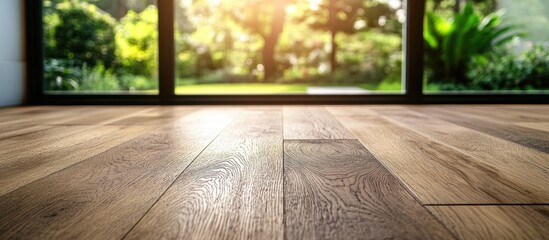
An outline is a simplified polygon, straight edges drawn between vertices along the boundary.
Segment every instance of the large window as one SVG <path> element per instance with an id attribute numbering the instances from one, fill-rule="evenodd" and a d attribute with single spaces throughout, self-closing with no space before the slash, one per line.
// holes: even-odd
<path id="1" fill-rule="evenodd" d="M 131 1 L 123 0 L 44 0 L 43 3 L 44 89 L 47 93 L 55 94 L 64 93 L 135 93 L 154 94 L 158 92 L 158 11 L 154 1 L 148 0 L 135 0 Z"/>
<path id="2" fill-rule="evenodd" d="M 438 93 L 442 92 L 459 93 L 549 93 L 549 0 L 478 0 L 474 1 L 452 0 L 428 0 L 427 5 L 427 12 L 424 32 L 425 42 L 425 91 L 429 93 Z"/>
<path id="3" fill-rule="evenodd" d="M 27 0 L 27 35 L 29 90 L 29 100 L 35 103 L 275 103 L 412 103 L 512 102 L 545 103 L 549 102 L 549 35 L 546 29 L 549 24 L 549 0 L 420 0 L 416 1 L 394 0 L 134 0 Z"/>

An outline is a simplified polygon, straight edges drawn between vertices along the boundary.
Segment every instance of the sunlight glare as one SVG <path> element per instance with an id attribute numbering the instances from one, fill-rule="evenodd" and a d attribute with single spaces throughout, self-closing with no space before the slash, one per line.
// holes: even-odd
<path id="1" fill-rule="evenodd" d="M 212 6 L 219 6 L 221 4 L 221 0 L 208 0 L 209 5 Z"/>
<path id="2" fill-rule="evenodd" d="M 286 13 L 290 15 L 296 13 L 297 11 L 297 7 L 294 5 L 290 5 L 286 7 Z"/>
<path id="3" fill-rule="evenodd" d="M 321 2 L 321 0 L 309 0 L 309 7 L 310 9 L 315 11 L 319 10 Z"/>

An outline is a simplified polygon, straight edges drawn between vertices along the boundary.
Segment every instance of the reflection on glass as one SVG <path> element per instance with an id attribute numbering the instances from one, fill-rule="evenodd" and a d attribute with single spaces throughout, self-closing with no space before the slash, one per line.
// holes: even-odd
<path id="1" fill-rule="evenodd" d="M 176 0 L 176 22 L 177 94 L 365 94 L 378 91 L 402 93 L 401 67 L 402 63 L 402 26 L 406 19 L 403 1 L 399 0 L 308 0 L 304 1 L 288 0 Z"/>
<path id="2" fill-rule="evenodd" d="M 465 93 L 463 92 L 528 93 L 549 93 L 549 25 L 549 0 L 479 0 L 470 2 L 462 0 L 428 0 L 424 34 L 425 44 L 425 68 L 424 79 L 426 92 L 442 92 L 447 91 Z"/>
<path id="3" fill-rule="evenodd" d="M 147 0 L 44 0 L 43 5 L 43 22 L 45 55 L 44 60 L 44 87 L 47 93 L 88 92 L 137 92 L 151 94 L 158 93 L 158 83 L 157 79 L 158 71 L 158 33 L 157 28 L 158 16 L 155 1 Z"/>

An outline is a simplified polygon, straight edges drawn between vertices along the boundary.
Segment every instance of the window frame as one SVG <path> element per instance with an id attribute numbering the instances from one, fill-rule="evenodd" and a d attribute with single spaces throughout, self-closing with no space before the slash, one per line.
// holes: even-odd
<path id="1" fill-rule="evenodd" d="M 402 74 L 404 90 L 403 94 L 392 94 L 376 93 L 365 95 L 316 95 L 294 94 L 256 95 L 175 95 L 175 44 L 174 25 L 175 13 L 174 0 L 158 0 L 157 5 L 159 13 L 159 46 L 159 95 L 123 94 L 48 94 L 44 93 L 43 64 L 44 54 L 42 16 L 42 0 L 25 0 L 26 24 L 27 80 L 27 99 L 29 104 L 57 104 L 61 105 L 88 104 L 94 105 L 101 104 L 436 104 L 507 103 L 544 104 L 549 103 L 549 94 L 528 94 L 488 93 L 470 94 L 448 93 L 424 93 L 423 86 L 424 55 L 423 24 L 426 0 L 405 1 L 407 14 L 404 28 L 403 41 L 404 65 Z"/>

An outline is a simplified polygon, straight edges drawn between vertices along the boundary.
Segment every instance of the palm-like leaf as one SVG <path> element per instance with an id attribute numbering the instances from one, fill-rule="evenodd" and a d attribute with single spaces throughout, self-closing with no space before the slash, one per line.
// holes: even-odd
<path id="1" fill-rule="evenodd" d="M 473 56 L 485 53 L 494 47 L 505 43 L 521 33 L 514 33 L 516 26 L 501 26 L 502 23 L 501 18 L 503 14 L 501 11 L 482 17 L 479 13 L 475 12 L 472 4 L 469 1 L 460 12 L 451 19 L 446 19 L 434 13 L 427 13 L 424 25 L 424 37 L 430 60 L 427 65 L 434 73 L 434 77 L 440 80 L 448 80 L 455 83 L 465 83 L 465 71 L 466 64 Z"/>

